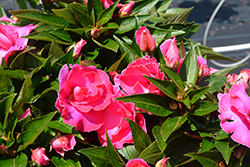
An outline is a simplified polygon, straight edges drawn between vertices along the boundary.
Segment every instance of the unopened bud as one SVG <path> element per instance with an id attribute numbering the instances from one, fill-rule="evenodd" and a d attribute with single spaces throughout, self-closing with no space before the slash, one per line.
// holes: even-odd
<path id="1" fill-rule="evenodd" d="M 122 5 L 118 13 L 119 17 L 122 17 L 130 15 L 133 7 L 134 6 L 134 2 L 132 1 L 130 1 L 130 2 L 124 5 Z"/>
<path id="2" fill-rule="evenodd" d="M 96 28 L 93 28 L 91 31 L 91 37 L 94 38 L 98 38 L 100 35 L 101 30 Z"/>
<path id="3" fill-rule="evenodd" d="M 169 158 L 162 158 L 162 159 L 158 161 L 155 165 L 155 167 L 167 167 L 168 161 Z"/>

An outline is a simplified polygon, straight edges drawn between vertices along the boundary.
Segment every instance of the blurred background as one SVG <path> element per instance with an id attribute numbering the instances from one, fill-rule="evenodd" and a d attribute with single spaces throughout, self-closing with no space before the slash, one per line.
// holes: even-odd
<path id="1" fill-rule="evenodd" d="M 244 61 L 245 65 L 238 69 L 233 71 L 233 72 L 237 73 L 244 68 L 250 68 L 250 14 L 250 1 L 246 0 L 224 0 L 224 2 L 220 2 L 223 0 L 173 0 L 173 1 L 170 7 L 178 7 L 185 8 L 194 7 L 194 8 L 189 17 L 188 22 L 194 21 L 198 24 L 202 24 L 200 28 L 191 38 L 191 40 L 205 44 L 210 47 L 219 49 L 218 53 L 219 52 L 225 56 L 241 61 Z M 4 9 L 5 9 L 7 14 L 10 14 L 6 11 L 11 10 L 20 9 L 17 3 L 17 0 L 0 0 L 0 5 L 3 5 Z M 208 61 L 208 66 L 213 67 L 218 69 L 227 67 L 235 65 L 235 62 L 225 61 L 218 61 L 214 62 Z M 218 7 L 218 11 L 213 19 L 210 18 Z M 207 29 L 207 35 L 206 37 L 205 32 L 209 22 L 209 19 L 211 23 L 209 29 Z M 27 8 L 32 8 L 28 3 Z M 218 48 L 218 47 L 226 46 L 223 48 Z M 204 42 L 204 34 L 206 39 Z M 36 7 L 41 8 L 41 5 Z M 245 49 L 240 49 L 243 47 Z M 233 51 L 228 51 L 230 49 Z"/>

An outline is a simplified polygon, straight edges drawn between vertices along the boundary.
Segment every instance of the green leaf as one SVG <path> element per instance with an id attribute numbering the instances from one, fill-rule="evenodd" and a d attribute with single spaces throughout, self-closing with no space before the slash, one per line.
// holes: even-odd
<path id="1" fill-rule="evenodd" d="M 17 142 L 20 143 L 22 143 L 22 145 L 20 145 L 17 151 L 19 152 L 25 149 L 36 140 L 37 137 L 42 133 L 44 129 L 49 123 L 56 113 L 57 112 L 53 112 L 51 113 L 38 118 L 33 119 L 25 124 L 22 129 L 26 131 L 22 132 L 18 138 Z"/>
<path id="2" fill-rule="evenodd" d="M 186 116 L 177 116 L 179 117 L 169 118 L 162 124 L 161 131 L 162 136 L 165 141 L 166 141 L 171 134 L 172 133 L 177 130 L 186 122 L 187 118 Z"/>
<path id="3" fill-rule="evenodd" d="M 231 154 L 233 150 L 236 146 L 236 145 L 235 143 L 232 147 L 229 141 L 215 141 L 215 145 L 218 150 L 222 155 L 225 160 L 225 161 L 228 166 L 229 163 L 229 159 L 230 161 Z"/>
<path id="4" fill-rule="evenodd" d="M 14 99 L 16 95 L 17 94 L 11 94 L 5 97 L 0 100 L 0 106 L 1 110 L 0 115 L 0 122 L 4 123 L 4 128 L 6 128 L 8 124 L 7 117 L 8 119 L 9 112 L 13 111 L 12 110 L 12 104 Z"/>
<path id="5" fill-rule="evenodd" d="M 209 75 L 211 76 L 207 76 L 200 81 L 199 84 L 200 85 L 207 85 L 207 82 L 209 83 L 208 86 L 211 88 L 207 91 L 212 94 L 213 93 L 219 90 L 222 86 L 226 85 L 228 89 L 229 88 L 230 90 L 231 86 L 227 81 L 227 77 L 218 75 Z"/>
<path id="6" fill-rule="evenodd" d="M 201 152 L 203 152 L 208 151 L 214 148 L 215 146 L 215 145 L 214 141 L 209 138 L 203 138 L 201 145 L 200 153 Z"/>
<path id="7" fill-rule="evenodd" d="M 127 53 L 123 53 L 125 54 L 121 55 L 121 58 L 112 65 L 110 67 L 107 71 L 108 72 L 112 71 L 116 71 L 124 58 L 125 57 Z"/>
<path id="8" fill-rule="evenodd" d="M 72 130 L 73 130 L 74 127 L 68 125 L 63 122 L 59 121 L 51 121 L 50 123 L 49 121 L 48 128 L 50 128 L 55 129 L 67 134 L 73 134 Z"/>
<path id="9" fill-rule="evenodd" d="M 93 147 L 91 148 L 83 149 L 79 150 L 79 152 L 87 156 L 92 162 L 93 163 L 98 167 L 108 167 L 112 166 L 110 159 L 109 159 L 107 147 Z"/>
<path id="10" fill-rule="evenodd" d="M 119 155 L 112 143 L 109 137 L 107 132 L 106 131 L 107 146 L 108 153 L 109 157 L 110 160 L 112 165 L 115 166 L 123 167 L 123 166 L 125 167 L 125 164 Z"/>
<path id="11" fill-rule="evenodd" d="M 103 8 L 102 4 L 100 0 L 90 0 L 92 1 L 88 1 L 87 4 L 87 11 L 88 15 L 93 17 L 95 21 L 96 19 L 97 21 L 97 18 L 103 10 Z"/>
<path id="12" fill-rule="evenodd" d="M 184 23 L 184 25 L 187 21 L 188 16 L 189 16 L 193 9 L 193 7 L 190 8 L 171 8 L 169 9 L 164 13 L 166 18 L 164 19 L 166 20 L 162 23 L 165 24 L 182 23 Z"/>
<path id="13" fill-rule="evenodd" d="M 129 145 L 127 146 L 121 148 L 123 149 L 119 149 L 118 152 L 124 157 L 128 160 L 134 159 L 139 157 L 138 156 L 135 148 L 134 145 Z"/>
<path id="14" fill-rule="evenodd" d="M 169 77 L 174 83 L 177 87 L 180 92 L 184 92 L 184 87 L 183 82 L 179 75 L 174 71 L 170 68 L 164 65 L 162 67 L 163 70 Z"/>
<path id="15" fill-rule="evenodd" d="M 129 119 L 124 118 L 128 121 L 128 122 L 130 126 L 132 133 L 134 144 L 135 147 L 137 152 L 140 154 L 143 150 L 151 144 L 150 138 L 148 136 L 144 130 L 137 124 L 133 121 Z"/>
<path id="16" fill-rule="evenodd" d="M 83 27 L 87 28 L 89 25 L 93 25 L 94 24 L 92 18 L 90 16 L 76 8 L 72 8 L 75 14 L 77 19 Z"/>
<path id="17" fill-rule="evenodd" d="M 208 101 L 199 101 L 195 103 L 194 113 L 191 114 L 198 116 L 203 116 L 212 112 L 218 109 L 219 109 L 218 104 Z"/>
<path id="18" fill-rule="evenodd" d="M 164 151 L 167 146 L 167 145 L 162 136 L 161 131 L 161 127 L 157 125 L 152 129 L 152 132 L 155 138 L 158 145 L 158 146 L 162 152 Z"/>
<path id="19" fill-rule="evenodd" d="M 218 151 L 212 150 L 213 151 L 209 151 L 200 153 L 189 153 L 184 155 L 187 156 L 188 156 L 193 158 L 200 162 L 203 166 L 210 167 L 219 167 L 219 164 L 222 160 L 223 162 L 223 159 L 221 155 Z"/>
<path id="20" fill-rule="evenodd" d="M 162 152 L 161 151 L 158 146 L 156 141 L 154 141 L 154 142 L 150 144 L 147 148 L 143 150 L 139 156 L 139 158 L 143 159 L 147 162 L 153 164 L 155 164 L 156 159 L 160 160 L 161 159 L 166 155 Z"/>
<path id="21" fill-rule="evenodd" d="M 117 5 L 119 1 L 116 2 L 109 7 L 110 8 L 105 9 L 101 12 L 97 18 L 97 27 L 100 27 L 106 23 L 111 19 L 113 15 Z"/>
<path id="22" fill-rule="evenodd" d="M 125 57 L 125 59 L 128 64 L 135 60 L 136 60 L 137 53 L 136 55 L 136 53 L 133 49 L 120 39 L 118 37 L 114 36 L 114 38 L 119 46 L 122 54 L 123 54 L 127 53 Z"/>
<path id="23" fill-rule="evenodd" d="M 238 68 L 243 66 L 244 65 L 246 64 L 239 64 L 241 65 L 226 68 L 222 69 L 221 69 L 218 71 L 212 74 L 213 75 L 225 75 Z"/>
<path id="24" fill-rule="evenodd" d="M 108 38 L 104 41 L 100 43 L 101 42 L 99 42 L 93 38 L 91 39 L 100 47 L 108 49 L 114 51 L 112 52 L 117 52 L 118 48 L 118 47 L 115 41 L 109 38 Z"/>
<path id="25" fill-rule="evenodd" d="M 204 88 L 200 88 L 192 90 L 188 93 L 189 98 L 190 96 L 191 102 L 190 100 L 191 104 L 193 104 L 198 100 L 207 92 L 210 87 L 202 87 Z"/>
<path id="26" fill-rule="evenodd" d="M 192 43 L 191 42 L 191 47 L 186 57 L 185 58 L 180 71 L 180 77 L 181 77 L 183 81 L 187 81 L 187 83 L 196 84 L 198 76 L 199 68 L 197 58 L 196 52 Z"/>
<path id="27" fill-rule="evenodd" d="M 64 54 L 63 50 L 61 49 L 57 43 L 53 40 L 50 47 L 49 51 L 49 55 L 53 55 L 51 57 L 51 61 L 52 63 L 56 62 L 59 58 L 63 56 Z"/>
<path id="28" fill-rule="evenodd" d="M 116 34 L 123 34 L 135 28 L 135 21 L 134 17 L 136 16 L 129 16 L 127 17 L 123 17 L 116 20 L 115 20 L 120 27 L 115 33 Z M 142 16 L 137 16 L 138 17 L 138 21 L 140 25 L 154 15 L 140 15 Z"/>
<path id="29" fill-rule="evenodd" d="M 10 158 L 10 156 L 7 156 L 7 158 L 4 156 L 3 155 L 0 159 L 0 166 L 3 167 L 16 167 L 16 166 L 20 167 L 18 166 L 22 167 L 20 166 L 26 167 L 27 165 L 28 158 L 26 154 L 22 153 L 21 152 L 19 156 L 18 154 L 15 158 Z"/>
<path id="30" fill-rule="evenodd" d="M 72 24 L 76 24 L 77 23 L 74 18 L 74 13 L 70 10 L 66 8 L 61 8 L 63 9 L 52 9 L 52 10 L 57 16 L 62 17 L 68 21 L 68 22 Z"/>
<path id="31" fill-rule="evenodd" d="M 51 34 L 61 39 L 62 40 L 63 40 L 70 43 L 74 41 L 73 40 L 69 32 L 65 30 L 53 30 L 55 31 L 50 31 Z"/>
<path id="32" fill-rule="evenodd" d="M 54 15 L 45 14 L 39 13 L 27 13 L 23 14 L 17 15 L 17 17 L 38 21 L 51 25 L 64 27 L 65 26 L 69 26 L 69 24 L 64 18 Z"/>
<path id="33" fill-rule="evenodd" d="M 169 81 L 157 79 L 146 76 L 143 77 L 145 77 L 151 82 L 165 94 L 169 97 L 173 99 L 178 101 L 177 96 L 176 86 Z"/>
<path id="34" fill-rule="evenodd" d="M 65 159 L 61 157 L 57 157 L 53 156 L 50 160 L 56 167 L 81 167 L 81 165 L 79 161 L 75 161 L 72 159 Z"/>
<path id="35" fill-rule="evenodd" d="M 157 10 L 158 13 L 162 13 L 166 12 L 166 11 L 169 7 L 172 2 L 172 0 L 166 0 L 162 1 L 162 3 L 158 9 Z"/>
<path id="36" fill-rule="evenodd" d="M 155 94 L 135 94 L 137 95 L 125 96 L 118 98 L 115 99 L 120 100 L 124 102 L 133 102 L 135 105 L 137 107 L 153 114 L 159 116 L 166 116 L 172 113 L 172 111 L 168 110 L 166 104 L 166 98 L 163 97 Z"/>
<path id="37" fill-rule="evenodd" d="M 133 7 L 132 13 L 138 15 L 142 15 L 146 14 L 145 15 L 151 12 L 152 10 L 156 5 L 159 1 L 160 0 L 149 0 L 147 1 L 142 1 L 136 2 L 134 6 Z"/>
<path id="38" fill-rule="evenodd" d="M 27 75 L 26 74 L 25 80 L 20 91 L 15 103 L 14 108 L 15 111 L 17 115 L 20 115 L 22 111 L 23 105 L 28 102 L 30 101 L 33 96 L 33 91 L 31 78 Z"/>
<path id="39" fill-rule="evenodd" d="M 28 73 L 27 71 L 19 70 L 0 70 L 0 75 L 6 76 L 12 78 L 20 80 L 23 80 Z"/>

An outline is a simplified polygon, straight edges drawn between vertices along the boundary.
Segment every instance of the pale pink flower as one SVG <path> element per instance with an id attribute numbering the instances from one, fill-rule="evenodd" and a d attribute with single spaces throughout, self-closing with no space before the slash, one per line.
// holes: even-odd
<path id="1" fill-rule="evenodd" d="M 69 134 L 67 135 L 62 135 L 58 133 L 55 137 L 56 138 L 52 139 L 51 144 L 52 146 L 58 154 L 59 154 L 63 157 L 64 157 L 65 151 L 73 150 L 75 145 L 76 145 L 76 141 L 74 135 Z"/>
<path id="2" fill-rule="evenodd" d="M 151 77 L 158 79 L 164 79 L 164 74 L 160 71 L 159 66 L 156 59 L 154 58 L 150 58 L 150 56 L 143 56 L 145 57 L 136 60 L 130 63 L 127 68 L 123 70 L 121 74 L 115 76 L 114 83 L 115 81 L 115 85 L 119 86 L 129 95 L 135 94 L 148 93 L 161 94 L 161 91 L 148 80 L 143 75 Z"/>
<path id="3" fill-rule="evenodd" d="M 246 146 L 250 148 L 250 117 L 249 119 L 250 112 L 250 108 L 249 104 L 250 102 L 250 98 L 246 92 L 246 88 L 244 83 L 238 82 L 232 86 L 228 93 L 223 94 L 219 93 L 218 95 L 219 103 L 219 119 L 221 120 L 220 125 L 223 130 L 227 133 L 232 133 L 231 137 L 234 141 Z"/>
<path id="4" fill-rule="evenodd" d="M 87 67 L 76 64 L 72 66 L 70 71 L 67 65 L 63 66 L 59 74 L 59 81 L 60 89 L 58 93 L 58 97 L 55 106 L 58 108 L 65 123 L 76 127 L 76 130 L 80 130 L 84 132 L 88 132 L 99 129 L 103 125 L 105 120 L 105 116 L 104 109 L 111 103 L 111 99 L 113 96 L 113 86 L 108 75 L 103 71 L 98 69 L 94 66 L 89 66 Z"/>
<path id="5" fill-rule="evenodd" d="M 138 158 L 136 159 L 132 159 L 127 162 L 126 167 L 151 167 L 142 159 Z"/>
<path id="6" fill-rule="evenodd" d="M 134 1 L 130 1 L 130 2 L 124 5 L 123 4 L 119 10 L 118 15 L 121 17 L 127 16 L 131 14 L 132 9 L 134 5 Z"/>
<path id="7" fill-rule="evenodd" d="M 46 155 L 46 152 L 44 148 L 36 148 L 35 150 L 31 150 L 32 152 L 32 154 L 31 159 L 36 163 L 39 165 L 47 165 L 50 160 Z"/>
<path id="8" fill-rule="evenodd" d="M 150 31 L 145 27 L 143 26 L 141 27 L 136 31 L 135 36 L 136 41 L 139 46 L 143 52 L 152 52 L 154 51 L 156 47 L 156 43 L 154 38 L 153 37 L 150 33 Z"/>
<path id="9" fill-rule="evenodd" d="M 163 55 L 164 55 L 164 59 L 166 63 L 167 66 L 171 68 L 177 68 L 179 65 L 179 61 L 180 57 L 179 54 L 179 50 L 176 44 L 176 37 L 172 37 L 172 38 L 167 40 L 160 45 L 160 49 Z"/>

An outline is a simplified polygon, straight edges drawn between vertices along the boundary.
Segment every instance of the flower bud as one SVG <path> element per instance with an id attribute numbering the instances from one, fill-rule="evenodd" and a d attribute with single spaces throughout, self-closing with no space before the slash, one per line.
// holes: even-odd
<path id="1" fill-rule="evenodd" d="M 132 159 L 127 162 L 126 167 L 151 167 L 142 159 L 138 158 L 136 159 Z"/>
<path id="2" fill-rule="evenodd" d="M 30 119 L 32 115 L 31 112 L 30 108 L 28 108 L 28 109 L 19 116 L 18 115 L 18 120 L 20 120 L 26 118 L 28 116 L 30 116 Z"/>
<path id="3" fill-rule="evenodd" d="M 134 5 L 134 1 L 130 1 L 130 2 L 126 4 L 121 7 L 118 13 L 119 17 L 122 17 L 130 15 L 133 7 Z"/>
<path id="4" fill-rule="evenodd" d="M 168 162 L 168 158 L 164 158 L 160 160 L 155 164 L 155 167 L 167 167 Z"/>
<path id="5" fill-rule="evenodd" d="M 74 58 L 77 59 L 83 46 L 87 43 L 85 40 L 81 39 L 80 41 L 72 45 L 68 48 L 67 53 L 70 49 L 74 48 L 73 55 L 74 53 Z"/>
<path id="6" fill-rule="evenodd" d="M 143 52 L 152 52 L 154 51 L 156 47 L 156 43 L 153 37 L 150 33 L 148 29 L 145 27 L 143 26 L 141 27 L 136 31 L 135 36 L 136 41 L 139 46 Z"/>
<path id="7" fill-rule="evenodd" d="M 91 37 L 94 38 L 98 38 L 100 35 L 101 30 L 96 28 L 93 28 L 91 31 Z"/>
<path id="8" fill-rule="evenodd" d="M 176 37 L 172 37 L 172 38 L 167 40 L 161 44 L 160 49 L 163 55 L 164 55 L 164 59 L 166 63 L 167 66 L 171 68 L 177 68 L 179 65 L 179 58 L 180 60 L 179 54 L 179 50 L 176 44 Z"/>
<path id="9" fill-rule="evenodd" d="M 48 163 L 50 159 L 46 156 L 46 152 L 44 148 L 38 148 L 34 150 L 30 150 L 32 151 L 32 155 L 31 158 L 36 164 L 41 165 L 47 165 L 47 163 Z"/>
<path id="10" fill-rule="evenodd" d="M 114 2 L 111 0 L 101 0 L 101 2 L 103 6 L 105 9 L 110 7 Z"/>
<path id="11" fill-rule="evenodd" d="M 73 150 L 74 146 L 76 145 L 76 141 L 74 135 L 69 134 L 67 135 L 62 135 L 58 134 L 53 140 L 52 138 L 51 144 L 52 146 L 58 154 L 59 154 L 63 157 L 64 157 L 65 151 Z"/>

